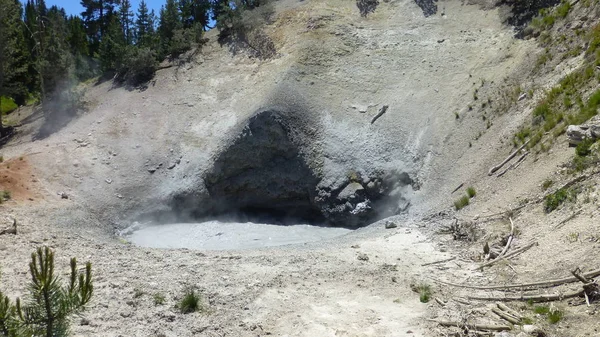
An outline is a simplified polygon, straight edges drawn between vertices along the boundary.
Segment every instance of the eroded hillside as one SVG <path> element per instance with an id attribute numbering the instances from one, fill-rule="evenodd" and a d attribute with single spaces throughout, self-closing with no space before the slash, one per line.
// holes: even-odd
<path id="1" fill-rule="evenodd" d="M 73 327 L 76 335 L 131 336 L 265 336 L 426 336 L 474 333 L 468 325 L 452 331 L 424 318 L 503 325 L 488 302 L 465 298 L 514 295 L 466 292 L 430 279 L 486 286 L 567 277 L 574 268 L 597 269 L 596 182 L 597 150 L 591 143 L 588 155 L 576 156 L 564 133 L 570 124 L 580 124 L 597 113 L 598 63 L 598 2 L 590 1 L 557 4 L 534 17 L 537 7 L 522 8 L 512 3 L 388 0 L 364 10 L 351 0 L 307 1 L 283 0 L 275 2 L 275 13 L 261 30 L 277 52 L 265 58 L 235 45 L 219 43 L 217 31 L 207 33 L 207 43 L 176 61 L 165 62 L 146 88 L 132 90 L 107 82 L 83 85 L 87 109 L 45 139 L 38 136 L 45 121 L 40 111 L 23 109 L 11 116 L 18 124 L 16 137 L 2 148 L 4 181 L 23 180 L 14 198 L 1 206 L 4 212 L 20 221 L 19 235 L 0 235 L 4 288 L 14 293 L 23 292 L 24 267 L 31 251 L 40 244 L 48 245 L 66 258 L 73 255 L 91 260 L 96 269 L 97 297 L 85 320 Z M 274 218 L 297 219 L 359 229 L 339 238 L 279 248 L 222 251 L 166 250 L 134 246 L 117 235 L 136 222 L 172 223 L 240 213 L 271 214 Z M 508 302 L 527 322 L 550 335 L 594 335 L 598 326 L 591 316 L 598 304 L 582 307 L 580 299 L 553 302 L 547 310 L 565 314 L 553 325 L 531 305 Z M 184 315 L 174 308 L 183 288 L 199 288 L 207 309 L 203 314 Z M 522 254 L 482 270 L 476 267 L 486 259 L 495 260 L 484 247 L 509 253 L 527 248 Z M 421 303 L 416 293 L 430 287 L 436 301 Z M 489 170 L 518 148 L 513 159 L 490 176 Z M 453 206 L 470 186 L 469 198 Z M 160 305 L 155 300 L 157 293 L 165 298 Z M 521 331 L 518 323 L 508 335 Z M 11 168 L 19 174 L 9 178 Z"/>

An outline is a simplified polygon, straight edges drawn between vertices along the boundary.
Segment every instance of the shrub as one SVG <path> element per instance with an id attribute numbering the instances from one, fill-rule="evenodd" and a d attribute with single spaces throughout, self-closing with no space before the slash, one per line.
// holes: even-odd
<path id="1" fill-rule="evenodd" d="M 542 184 L 542 188 L 543 190 L 547 190 L 551 185 L 552 187 L 553 181 L 550 179 L 545 180 Z"/>
<path id="2" fill-rule="evenodd" d="M 118 70 L 118 78 L 132 85 L 136 86 L 142 84 L 151 80 L 154 75 L 158 63 L 156 57 L 156 52 L 149 48 L 140 48 L 133 46 L 127 48 L 125 57 L 124 57 L 122 66 Z"/>
<path id="3" fill-rule="evenodd" d="M 7 190 L 3 190 L 5 191 L 2 191 L 2 199 L 6 200 L 10 200 L 11 198 L 11 192 Z"/>
<path id="4" fill-rule="evenodd" d="M 93 287 L 91 269 L 91 262 L 86 264 L 85 273 L 78 273 L 76 259 L 71 259 L 71 271 L 68 286 L 63 286 L 58 278 L 54 273 L 54 253 L 46 246 L 44 249 L 40 248 L 31 256 L 32 260 L 30 266 L 31 282 L 29 286 L 29 297 L 23 305 L 18 297 L 14 306 L 9 298 L 0 292 L 0 333 L 9 336 L 52 336 L 61 337 L 68 336 L 70 326 L 69 317 L 82 311 L 90 301 L 93 293 Z"/>
<path id="5" fill-rule="evenodd" d="M 17 104 L 15 103 L 13 99 L 10 98 L 5 96 L 1 96 L 0 99 L 0 111 L 1 115 L 4 115 L 9 113 L 13 111 L 18 108 Z"/>
<path id="6" fill-rule="evenodd" d="M 187 289 L 184 294 L 184 295 L 180 302 L 178 306 L 181 312 L 185 314 L 194 312 L 198 311 L 202 309 L 200 301 L 201 301 L 201 297 L 198 295 L 194 289 Z"/>
<path id="7" fill-rule="evenodd" d="M 455 209 L 457 210 L 457 211 L 465 207 L 470 204 L 469 198 L 468 196 L 464 196 L 454 202 Z"/>
<path id="8" fill-rule="evenodd" d="M 467 195 L 470 197 L 468 198 L 472 198 L 476 196 L 476 191 L 473 187 L 469 187 L 468 189 L 467 187 Z"/>
<path id="9" fill-rule="evenodd" d="M 563 189 L 558 190 L 552 194 L 546 196 L 545 201 L 545 213 L 549 213 L 558 208 L 560 205 L 566 201 L 570 201 L 575 199 L 577 194 L 575 190 L 571 189 Z"/>
<path id="10" fill-rule="evenodd" d="M 586 138 L 581 142 L 577 145 L 575 151 L 577 156 L 583 157 L 588 156 L 591 152 L 591 147 L 594 143 L 595 141 L 589 138 Z"/>

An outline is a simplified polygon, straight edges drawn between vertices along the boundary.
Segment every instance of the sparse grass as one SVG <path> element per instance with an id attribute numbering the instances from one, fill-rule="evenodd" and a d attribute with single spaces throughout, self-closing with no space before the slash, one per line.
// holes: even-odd
<path id="1" fill-rule="evenodd" d="M 153 299 L 154 305 L 158 306 L 159 305 L 163 305 L 166 301 L 166 299 L 164 295 L 160 293 L 156 293 L 153 295 Z"/>
<path id="2" fill-rule="evenodd" d="M 11 192 L 8 190 L 3 190 L 1 196 L 2 194 L 2 199 L 5 200 L 10 200 L 11 198 Z"/>
<path id="3" fill-rule="evenodd" d="M 201 300 L 201 296 L 193 289 L 187 289 L 178 305 L 178 307 L 183 314 L 191 313 L 202 310 Z"/>
<path id="4" fill-rule="evenodd" d="M 557 309 L 552 309 L 548 314 L 548 319 L 551 324 L 555 324 L 559 322 L 563 318 L 564 314 L 563 312 Z"/>
<path id="5" fill-rule="evenodd" d="M 470 200 L 468 196 L 464 196 L 454 202 L 454 206 L 457 211 L 469 205 L 470 201 Z"/>
<path id="6" fill-rule="evenodd" d="M 550 312 L 550 308 L 548 306 L 542 305 L 540 306 L 535 306 L 534 308 L 534 312 L 537 314 L 545 315 L 549 313 Z"/>
<path id="7" fill-rule="evenodd" d="M 0 155 L 0 163 L 4 162 L 4 160 L 3 156 Z"/>
<path id="8" fill-rule="evenodd" d="M 476 196 L 476 191 L 474 187 L 471 187 L 467 188 L 467 194 L 469 198 L 472 198 Z"/>
<path id="9" fill-rule="evenodd" d="M 457 121 L 460 117 L 459 112 L 455 111 L 454 113 L 455 117 L 456 120 L 457 118 Z"/>
<path id="10" fill-rule="evenodd" d="M 579 239 L 580 234 L 576 232 L 572 232 L 567 235 L 567 239 L 569 242 L 570 243 L 574 243 L 580 240 Z"/>
<path id="11" fill-rule="evenodd" d="M 417 288 L 419 294 L 419 298 L 421 303 L 428 303 L 431 298 L 432 293 L 431 288 L 431 286 L 426 284 L 419 284 Z"/>
<path id="12" fill-rule="evenodd" d="M 576 200 L 577 194 L 577 190 L 569 188 L 565 189 L 563 188 L 558 190 L 552 194 L 548 195 L 545 199 L 545 204 L 544 209 L 547 214 L 558 208 L 562 204 L 567 201 L 572 201 Z"/>
<path id="13" fill-rule="evenodd" d="M 553 180 L 549 179 L 545 180 L 542 184 L 542 190 L 546 190 L 554 184 Z"/>

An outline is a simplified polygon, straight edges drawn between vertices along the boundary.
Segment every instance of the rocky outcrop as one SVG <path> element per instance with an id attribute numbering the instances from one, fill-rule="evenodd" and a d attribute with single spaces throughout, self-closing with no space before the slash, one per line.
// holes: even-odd
<path id="1" fill-rule="evenodd" d="M 409 204 L 400 191 L 404 186 L 412 189 L 413 182 L 408 173 L 392 173 L 381 170 L 359 170 L 375 172 L 369 176 L 361 177 L 357 170 L 342 176 L 334 176 L 329 172 L 324 172 L 319 160 L 318 138 L 314 120 L 306 124 L 306 113 L 299 119 L 295 119 L 292 113 L 272 108 L 257 112 L 232 138 L 231 142 L 218 153 L 212 166 L 203 176 L 203 185 L 196 188 L 203 193 L 185 192 L 174 197 L 174 207 L 178 213 L 186 213 L 193 217 L 241 213 L 261 218 L 268 217 L 284 223 L 303 221 L 349 227 L 365 225 L 379 217 L 395 214 L 406 210 Z M 311 125 L 312 132 L 305 130 L 304 125 Z M 322 179 L 327 174 L 329 179 Z"/>
<path id="2" fill-rule="evenodd" d="M 586 139 L 590 139 L 595 140 L 600 138 L 600 119 L 597 115 L 584 124 L 578 125 L 569 125 L 566 132 L 567 137 L 570 145 L 576 145 Z"/>

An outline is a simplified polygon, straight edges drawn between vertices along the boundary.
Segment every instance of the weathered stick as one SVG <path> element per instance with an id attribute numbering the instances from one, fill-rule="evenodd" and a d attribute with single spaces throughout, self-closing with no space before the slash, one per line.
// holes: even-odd
<path id="1" fill-rule="evenodd" d="M 459 190 L 460 188 L 464 186 L 464 183 L 461 183 L 459 186 L 454 189 L 451 193 L 452 194 Z"/>
<path id="2" fill-rule="evenodd" d="M 490 176 L 495 172 L 502 167 L 508 162 L 516 156 L 520 151 L 526 147 L 530 140 L 528 140 L 520 147 L 508 156 L 504 161 L 497 165 L 493 167 L 489 170 L 488 175 Z"/>
<path id="3" fill-rule="evenodd" d="M 555 229 L 559 229 L 563 227 L 566 223 L 574 218 L 582 212 L 582 210 L 580 209 L 572 214 L 566 218 L 560 221 L 554 228 Z"/>
<path id="4" fill-rule="evenodd" d="M 502 318 L 511 323 L 516 325 L 520 324 L 520 320 L 497 308 L 492 308 L 492 312 L 493 312 Z"/>
<path id="5" fill-rule="evenodd" d="M 456 287 L 471 289 L 484 290 L 499 290 L 503 289 L 524 288 L 529 288 L 534 287 L 538 288 L 551 287 L 575 282 L 580 281 L 575 277 L 568 277 L 566 278 L 529 283 L 519 284 L 505 285 L 483 286 L 479 286 L 464 284 L 459 284 L 433 279 L 432 280 L 438 283 Z M 600 275 L 600 269 L 598 269 L 582 274 L 586 277 L 592 278 Z"/>
<path id="6" fill-rule="evenodd" d="M 507 244 L 504 249 L 499 256 L 495 259 L 491 261 L 489 261 L 481 265 L 477 268 L 475 269 L 483 269 L 483 268 L 494 264 L 498 262 L 499 261 L 504 260 L 526 250 L 530 248 L 534 245 L 538 243 L 536 242 L 530 243 L 530 244 L 513 251 L 511 253 L 504 255 L 504 254 L 508 249 L 510 245 L 512 242 L 513 236 L 511 235 L 508 240 Z"/>
<path id="7" fill-rule="evenodd" d="M 451 261 L 456 259 L 456 257 L 453 257 L 446 259 L 432 262 L 423 264 L 420 266 L 427 266 L 431 265 L 438 264 Z"/>
<path id="8" fill-rule="evenodd" d="M 434 322 L 439 324 L 443 326 L 452 327 L 457 327 L 461 328 L 465 327 L 480 330 L 498 331 L 502 331 L 511 330 L 511 327 L 506 325 L 492 325 L 472 323 L 465 323 L 453 321 L 428 319 L 428 321 Z"/>
<path id="9" fill-rule="evenodd" d="M 560 300 L 569 298 L 576 297 L 583 295 L 584 290 L 579 290 L 579 291 L 562 294 L 553 294 L 527 295 L 515 296 L 493 297 L 488 297 L 468 296 L 469 299 L 487 301 L 521 301 L 542 302 L 546 302 Z"/>
<path id="10" fill-rule="evenodd" d="M 371 124 L 372 124 L 384 114 L 386 114 L 385 113 L 389 107 L 388 105 L 383 105 L 380 109 L 377 115 L 371 120 Z"/>

